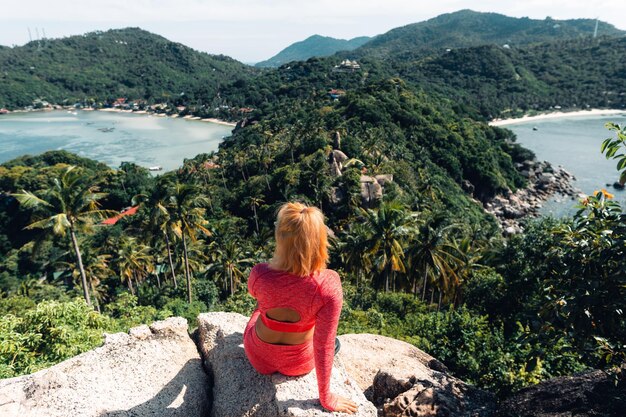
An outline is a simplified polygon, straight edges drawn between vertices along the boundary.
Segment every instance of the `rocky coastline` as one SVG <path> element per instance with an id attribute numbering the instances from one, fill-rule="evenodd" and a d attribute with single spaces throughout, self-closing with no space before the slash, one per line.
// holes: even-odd
<path id="1" fill-rule="evenodd" d="M 547 161 L 529 160 L 516 164 L 516 168 L 528 181 L 528 186 L 513 192 L 509 190 L 504 194 L 496 196 L 483 204 L 485 211 L 493 215 L 497 220 L 502 230 L 504 235 L 511 235 L 523 233 L 523 221 L 528 218 L 537 217 L 542 204 L 554 195 L 561 195 L 571 198 L 573 203 L 577 197 L 582 197 L 582 193 L 571 184 L 577 179 L 561 166 L 554 167 Z"/>

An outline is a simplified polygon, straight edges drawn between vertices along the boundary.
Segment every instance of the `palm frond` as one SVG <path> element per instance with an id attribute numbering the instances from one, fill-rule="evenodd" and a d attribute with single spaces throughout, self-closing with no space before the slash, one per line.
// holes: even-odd
<path id="1" fill-rule="evenodd" d="M 26 208 L 34 208 L 40 206 L 48 207 L 52 207 L 52 205 L 46 201 L 38 197 L 34 194 L 30 192 L 23 190 L 21 193 L 10 194 L 14 197 Z"/>

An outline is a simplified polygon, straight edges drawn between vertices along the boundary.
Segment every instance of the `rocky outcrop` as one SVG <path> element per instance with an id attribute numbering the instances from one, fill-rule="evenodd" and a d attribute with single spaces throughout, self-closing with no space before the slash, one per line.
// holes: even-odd
<path id="1" fill-rule="evenodd" d="M 329 157 L 329 161 L 331 172 L 331 176 L 336 177 L 342 175 L 343 163 L 349 158 L 340 150 L 336 149 L 331 151 Z"/>
<path id="2" fill-rule="evenodd" d="M 622 370 L 620 374 L 610 375 L 605 372 L 597 370 L 575 376 L 554 378 L 522 390 L 503 402 L 497 417 L 623 417 L 626 413 L 626 370 Z"/>
<path id="3" fill-rule="evenodd" d="M 505 235 L 517 234 L 523 232 L 520 223 L 521 219 L 528 216 L 536 216 L 543 203 L 556 193 L 573 199 L 581 194 L 571 185 L 575 178 L 561 166 L 554 168 L 549 162 L 529 161 L 515 165 L 521 174 L 528 179 L 528 186 L 513 193 L 509 191 L 503 195 L 499 195 L 484 204 L 485 210 L 496 217 Z"/>
<path id="4" fill-rule="evenodd" d="M 181 318 L 171 318 L 151 325 L 134 328 L 128 334 L 122 333 L 107 335 L 103 346 L 84 353 L 47 369 L 32 374 L 0 381 L 0 416 L 5 417 L 123 417 L 137 416 L 206 417 L 209 411 L 208 380 L 195 344 L 188 334 L 186 320 Z"/>
<path id="5" fill-rule="evenodd" d="M 384 192 L 384 187 L 393 182 L 393 174 L 382 174 L 374 176 L 360 175 L 360 181 L 361 203 L 364 207 L 373 207 L 376 203 L 382 199 Z M 340 177 L 343 173 L 344 163 L 348 164 L 354 161 L 363 167 L 362 174 L 367 171 L 362 162 L 350 159 L 345 153 L 338 149 L 333 149 L 329 154 L 328 161 L 330 173 L 332 177 Z M 344 193 L 337 187 L 332 187 L 330 198 L 334 205 L 341 202 L 345 197 Z M 335 140 L 335 147 L 338 148 L 340 144 L 340 134 L 336 131 Z"/>
<path id="6" fill-rule="evenodd" d="M 234 313 L 207 313 L 199 316 L 196 343 L 188 336 L 186 319 L 174 318 L 134 328 L 130 332 L 107 335 L 103 346 L 33 374 L 0 381 L 0 417 L 146 417 L 150 416 L 191 417 L 223 417 L 329 416 L 337 414 L 325 412 L 319 404 L 315 371 L 300 377 L 288 377 L 278 374 L 268 376 L 258 374 L 249 363 L 243 350 L 242 335 L 248 318 Z M 615 375 L 595 371 L 571 377 L 555 378 L 520 391 L 505 401 L 497 409 L 493 396 L 454 377 L 440 361 L 407 343 L 382 336 L 367 334 L 340 335 L 341 350 L 335 359 L 331 385 L 332 392 L 351 398 L 360 405 L 356 416 L 485 417 L 622 417 L 626 408 L 626 372 Z"/>
<path id="7" fill-rule="evenodd" d="M 340 335 L 342 348 L 339 354 L 349 374 L 353 376 L 365 393 L 367 398 L 379 408 L 379 414 L 386 417 L 405 416 L 436 417 L 453 416 L 458 417 L 491 416 L 495 409 L 495 401 L 492 395 L 484 391 L 477 389 L 450 375 L 446 367 L 436 359 L 407 343 L 383 336 L 367 334 Z"/>
<path id="8" fill-rule="evenodd" d="M 315 371 L 300 377 L 287 377 L 279 374 L 267 375 L 259 375 L 248 361 L 243 350 L 242 339 L 247 318 L 237 313 L 209 313 L 198 316 L 198 343 L 213 385 L 212 397 L 213 401 L 212 417 L 253 416 L 260 417 L 295 416 L 330 416 L 334 414 L 325 412 L 319 403 Z M 334 364 L 331 382 L 331 392 L 352 399 L 360 406 L 356 416 L 376 416 L 376 409 L 365 397 L 357 384 L 348 374 L 341 361 L 336 359 Z"/>
<path id="9" fill-rule="evenodd" d="M 361 175 L 360 179 L 361 189 L 361 202 L 364 207 L 372 207 L 374 204 L 382 199 L 384 192 L 384 187 L 392 182 L 393 182 L 393 174 L 385 174 L 383 175 L 379 175 L 373 176 Z"/>

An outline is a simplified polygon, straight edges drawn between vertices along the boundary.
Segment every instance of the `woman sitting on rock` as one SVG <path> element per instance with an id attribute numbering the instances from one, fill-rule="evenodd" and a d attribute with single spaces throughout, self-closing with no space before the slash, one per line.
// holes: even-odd
<path id="1" fill-rule="evenodd" d="M 328 258 L 327 230 L 322 212 L 316 208 L 297 203 L 288 203 L 283 205 L 279 211 L 275 228 L 276 248 L 270 263 L 257 264 L 251 271 L 248 282 L 248 290 L 257 301 L 257 306 L 246 327 L 244 334 L 244 344 L 245 352 L 252 366 L 261 374 L 281 373 L 288 376 L 298 376 L 307 374 L 315 367 L 321 404 L 326 410 L 354 413 L 358 406 L 350 400 L 331 393 L 329 388 L 335 350 L 335 339 L 343 298 L 339 275 L 333 270 L 325 269 Z"/>

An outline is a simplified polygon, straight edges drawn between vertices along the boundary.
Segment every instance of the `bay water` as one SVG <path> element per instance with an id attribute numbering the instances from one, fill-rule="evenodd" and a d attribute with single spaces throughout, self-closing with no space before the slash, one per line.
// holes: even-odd
<path id="1" fill-rule="evenodd" d="M 626 124 L 626 112 L 618 115 L 564 117 L 551 119 L 531 120 L 504 126 L 514 132 L 517 136 L 517 142 L 536 153 L 537 160 L 550 162 L 555 167 L 560 165 L 575 176 L 576 180 L 573 185 L 583 193 L 589 195 L 595 191 L 604 188 L 615 196 L 615 200 L 622 204 L 622 208 L 626 208 L 626 191 L 614 189 L 611 185 L 619 179 L 616 160 L 607 160 L 600 150 L 601 144 L 607 138 L 616 136 L 604 127 L 608 121 L 622 125 Z M 576 210 L 577 199 L 557 195 L 546 202 L 540 211 L 540 215 L 551 215 L 557 217 L 572 215 Z"/>
<path id="2" fill-rule="evenodd" d="M 0 163 L 27 154 L 34 155 L 50 150 L 64 150 L 105 163 L 115 169 L 123 162 L 132 162 L 144 167 L 161 166 L 165 171 L 176 169 L 182 165 L 184 159 L 217 150 L 220 142 L 231 133 L 232 127 L 207 122 L 127 113 L 88 111 L 51 111 L 0 115 Z M 605 128 L 606 122 L 614 122 L 622 125 L 626 123 L 626 112 L 620 115 L 567 117 L 525 121 L 505 126 L 516 134 L 518 143 L 534 152 L 539 160 L 562 166 L 577 178 L 573 185 L 587 195 L 605 187 L 616 199 L 626 208 L 626 191 L 614 189 L 611 185 L 619 178 L 615 161 L 606 159 L 599 151 L 603 140 L 614 135 Z M 546 202 L 540 211 L 541 215 L 565 216 L 575 213 L 576 199 L 557 195 Z"/>
<path id="3" fill-rule="evenodd" d="M 132 162 L 143 167 L 160 166 L 166 171 L 176 169 L 181 166 L 185 158 L 192 158 L 198 154 L 216 151 L 224 136 L 230 136 L 233 127 L 207 122 L 192 120 L 127 113 L 77 110 L 79 111 L 57 111 L 22 113 L 12 113 L 0 116 L 0 163 L 28 154 L 35 155 L 51 150 L 64 150 L 105 163 L 113 168 L 118 168 L 122 162 Z"/>

